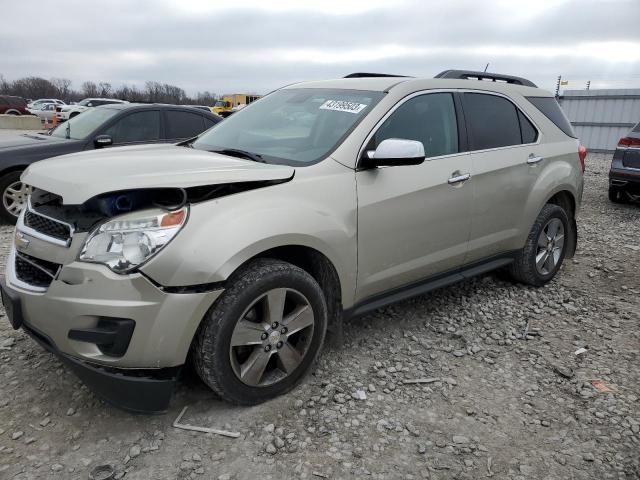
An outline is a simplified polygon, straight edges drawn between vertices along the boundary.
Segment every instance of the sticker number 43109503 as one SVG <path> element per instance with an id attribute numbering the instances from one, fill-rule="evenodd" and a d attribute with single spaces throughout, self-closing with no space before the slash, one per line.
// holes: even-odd
<path id="1" fill-rule="evenodd" d="M 356 114 L 360 112 L 368 106 L 368 105 L 355 102 L 344 101 L 340 100 L 326 100 L 319 108 L 321 109 L 352 113 Z"/>

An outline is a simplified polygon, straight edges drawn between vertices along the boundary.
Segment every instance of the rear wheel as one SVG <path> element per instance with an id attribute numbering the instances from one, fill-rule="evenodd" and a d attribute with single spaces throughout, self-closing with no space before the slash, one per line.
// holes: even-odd
<path id="1" fill-rule="evenodd" d="M 201 378 L 222 398 L 233 403 L 248 405 L 259 403 L 284 393 L 294 387 L 310 369 L 319 353 L 325 337 L 327 322 L 327 308 L 322 290 L 316 281 L 305 271 L 291 264 L 277 260 L 263 259 L 254 262 L 230 279 L 229 286 L 206 315 L 195 341 L 193 354 L 195 366 Z"/>
<path id="2" fill-rule="evenodd" d="M 510 273 L 512 278 L 519 282 L 535 286 L 542 286 L 551 280 L 556 274 L 562 264 L 567 250 L 570 225 L 567 214 L 559 205 L 547 204 L 542 209 L 533 225 L 524 247 L 517 255 L 515 260 L 510 267 Z"/>
<path id="3" fill-rule="evenodd" d="M 0 195 L 2 195 L 2 203 L 0 206 L 0 217 L 12 224 L 15 224 L 19 215 L 26 205 L 28 196 L 31 188 L 24 184 L 20 181 L 21 171 L 14 171 L 0 177 Z"/>
<path id="4" fill-rule="evenodd" d="M 610 186 L 608 192 L 609 200 L 614 203 L 625 203 L 627 198 L 625 192 L 622 190 L 618 188 Z"/>

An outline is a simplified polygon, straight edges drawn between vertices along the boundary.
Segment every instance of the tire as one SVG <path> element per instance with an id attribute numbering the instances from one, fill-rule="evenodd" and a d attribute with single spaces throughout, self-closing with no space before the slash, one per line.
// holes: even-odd
<path id="1" fill-rule="evenodd" d="M 75 117 L 81 113 L 79 112 L 74 112 L 70 114 L 68 118 L 70 119 Z"/>
<path id="2" fill-rule="evenodd" d="M 570 222 L 564 209 L 554 204 L 547 204 L 542 209 L 533 225 L 523 249 L 517 254 L 515 259 L 509 268 L 509 273 L 512 279 L 518 282 L 538 287 L 543 286 L 553 278 L 560 268 L 565 257 L 569 243 Z M 559 250 L 555 250 L 561 241 L 548 242 L 549 234 L 553 226 L 558 226 L 557 231 L 562 233 L 562 244 Z M 538 259 L 543 260 L 547 258 L 541 267 L 536 264 Z M 543 231 L 545 231 L 546 240 L 542 236 Z M 544 256 L 545 250 L 547 257 Z"/>
<path id="3" fill-rule="evenodd" d="M 26 204 L 26 196 L 28 193 L 28 189 L 26 189 L 19 195 L 14 194 L 13 197 L 13 204 L 9 196 L 8 188 L 20 181 L 20 177 L 23 171 L 14 171 L 0 177 L 0 218 L 11 224 L 15 224 L 19 216 L 11 212 L 17 212 L 12 206 L 14 205 L 21 208 Z"/>
<path id="4" fill-rule="evenodd" d="M 621 203 L 626 203 L 626 197 L 625 193 L 621 190 L 617 188 L 609 186 L 608 195 L 610 201 L 614 203 L 623 204 Z"/>
<path id="5" fill-rule="evenodd" d="M 317 358 L 325 339 L 328 319 L 327 308 L 323 291 L 311 275 L 294 265 L 274 259 L 259 259 L 251 263 L 229 279 L 229 286 L 217 300 L 206 314 L 195 338 L 192 352 L 195 368 L 202 380 L 224 400 L 241 405 L 254 405 L 285 393 L 293 388 L 308 372 Z M 284 294 L 284 315 L 280 315 L 281 323 L 274 328 L 267 323 L 258 323 L 269 316 L 269 312 L 274 312 L 269 321 L 277 317 L 278 308 L 272 308 Z M 310 315 L 313 325 L 291 332 L 309 321 Z M 249 368 L 262 365 L 266 367 L 263 373 L 257 373 L 261 368 Z M 232 347 L 232 340 L 239 345 Z M 286 333 L 286 326 L 292 330 Z"/>

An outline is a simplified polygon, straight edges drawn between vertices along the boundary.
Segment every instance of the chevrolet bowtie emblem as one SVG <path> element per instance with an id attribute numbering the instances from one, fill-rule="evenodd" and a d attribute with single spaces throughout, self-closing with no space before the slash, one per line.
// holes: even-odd
<path id="1" fill-rule="evenodd" d="M 30 240 L 26 238 L 26 237 L 23 233 L 16 231 L 14 238 L 14 242 L 17 250 L 26 250 L 30 244 Z"/>

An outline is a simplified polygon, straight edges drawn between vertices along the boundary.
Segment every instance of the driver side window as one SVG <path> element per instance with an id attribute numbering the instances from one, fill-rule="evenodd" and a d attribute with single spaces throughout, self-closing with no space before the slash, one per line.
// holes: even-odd
<path id="1" fill-rule="evenodd" d="M 433 157 L 457 153 L 459 150 L 457 121 L 453 97 L 451 93 L 433 93 L 418 96 L 406 101 L 395 110 L 380 127 L 370 141 L 367 150 L 375 150 L 383 140 L 394 138 L 420 141 L 424 146 L 426 157 Z"/>

